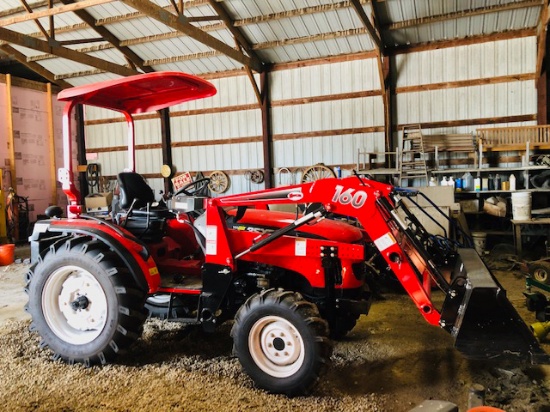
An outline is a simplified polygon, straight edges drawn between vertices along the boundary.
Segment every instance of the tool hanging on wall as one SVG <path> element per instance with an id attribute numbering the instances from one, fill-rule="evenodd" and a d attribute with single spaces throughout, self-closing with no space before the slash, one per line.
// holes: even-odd
<path id="1" fill-rule="evenodd" d="M 99 187 L 100 181 L 100 165 L 96 163 L 89 163 L 86 168 L 86 178 L 88 185 L 89 189 L 89 193 L 94 193 L 100 191 Z"/>

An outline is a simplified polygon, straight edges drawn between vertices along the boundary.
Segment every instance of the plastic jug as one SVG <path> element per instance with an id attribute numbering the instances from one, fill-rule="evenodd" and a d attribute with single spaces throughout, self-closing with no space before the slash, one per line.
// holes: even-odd
<path id="1" fill-rule="evenodd" d="M 511 191 L 515 191 L 516 189 L 516 178 L 514 174 L 511 174 L 509 178 L 509 186 L 510 184 L 509 190 Z"/>
<path id="2" fill-rule="evenodd" d="M 470 191 L 474 190 L 474 186 L 473 177 L 469 172 L 467 172 L 463 175 L 462 180 L 463 181 L 462 185 L 465 191 Z"/>

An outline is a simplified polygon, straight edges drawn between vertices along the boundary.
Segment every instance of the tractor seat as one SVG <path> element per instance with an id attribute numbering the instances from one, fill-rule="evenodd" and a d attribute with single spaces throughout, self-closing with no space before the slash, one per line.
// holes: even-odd
<path id="1" fill-rule="evenodd" d="M 165 223 L 166 219 L 175 217 L 173 213 L 165 207 L 152 206 L 155 201 L 153 191 L 140 174 L 133 172 L 123 172 L 118 175 L 119 195 L 119 205 L 121 209 L 121 213 L 117 213 L 116 220 L 124 227 L 137 237 L 145 241 L 152 242 L 160 242 L 165 233 Z"/>
<path id="2" fill-rule="evenodd" d="M 153 191 L 140 174 L 133 172 L 123 172 L 118 174 L 118 183 L 120 191 L 119 202 L 120 207 L 125 210 L 131 210 L 132 217 L 137 218 L 166 218 L 173 217 L 173 214 L 165 207 L 152 206 L 155 200 Z"/>

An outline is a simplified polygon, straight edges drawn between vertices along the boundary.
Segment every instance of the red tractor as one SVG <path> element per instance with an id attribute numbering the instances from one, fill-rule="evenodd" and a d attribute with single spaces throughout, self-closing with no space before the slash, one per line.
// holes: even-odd
<path id="1" fill-rule="evenodd" d="M 68 199 L 67 218 L 61 218 L 61 208 L 48 208 L 49 220 L 37 221 L 31 239 L 32 266 L 27 276 L 28 310 L 32 316 L 32 327 L 58 359 L 87 364 L 107 364 L 139 338 L 147 313 L 212 331 L 226 321 L 233 320 L 232 334 L 236 356 L 257 386 L 271 392 L 295 395 L 308 392 L 318 380 L 331 355 L 331 338 L 341 337 L 353 328 L 360 315 L 368 313 L 372 297 L 367 282 L 372 261 L 395 275 L 427 321 L 454 335 L 456 348 L 470 358 L 492 358 L 507 354 L 544 363 L 548 358 L 506 297 L 505 292 L 472 247 L 462 247 L 448 238 L 429 234 L 406 206 L 405 197 L 413 202 L 418 193 L 358 176 L 324 179 L 304 184 L 215 198 L 200 196 L 200 187 L 209 181 L 201 179 L 182 188 L 164 204 L 155 204 L 154 192 L 135 171 L 133 114 L 165 108 L 188 100 L 213 95 L 216 89 L 204 80 L 181 73 L 167 72 L 146 74 L 63 90 L 57 98 L 67 103 L 64 113 L 65 164 L 58 175 Z M 82 199 L 73 182 L 70 129 L 71 110 L 78 103 L 122 111 L 128 123 L 129 171 L 119 174 L 120 208 L 108 220 L 83 214 Z M 444 291 L 446 298 L 440 309 L 430 299 L 434 288 Z M 274 205 L 294 204 L 296 212 L 274 211 Z"/>

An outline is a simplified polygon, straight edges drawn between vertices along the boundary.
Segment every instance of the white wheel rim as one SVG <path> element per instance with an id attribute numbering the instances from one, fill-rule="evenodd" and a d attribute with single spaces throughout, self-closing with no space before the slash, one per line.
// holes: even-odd
<path id="1" fill-rule="evenodd" d="M 105 291 L 95 277 L 89 272 L 77 266 L 65 266 L 54 271 L 45 283 L 42 298 L 42 308 L 46 322 L 55 335 L 68 343 L 80 345 L 89 343 L 99 336 L 104 328 L 106 323 L 108 306 Z"/>
<path id="2" fill-rule="evenodd" d="M 268 316 L 258 320 L 251 328 L 249 336 L 249 345 L 251 356 L 258 367 L 264 372 L 276 378 L 284 378 L 292 376 L 300 369 L 304 362 L 304 343 L 302 337 L 295 327 L 286 319 L 276 316 Z"/>

